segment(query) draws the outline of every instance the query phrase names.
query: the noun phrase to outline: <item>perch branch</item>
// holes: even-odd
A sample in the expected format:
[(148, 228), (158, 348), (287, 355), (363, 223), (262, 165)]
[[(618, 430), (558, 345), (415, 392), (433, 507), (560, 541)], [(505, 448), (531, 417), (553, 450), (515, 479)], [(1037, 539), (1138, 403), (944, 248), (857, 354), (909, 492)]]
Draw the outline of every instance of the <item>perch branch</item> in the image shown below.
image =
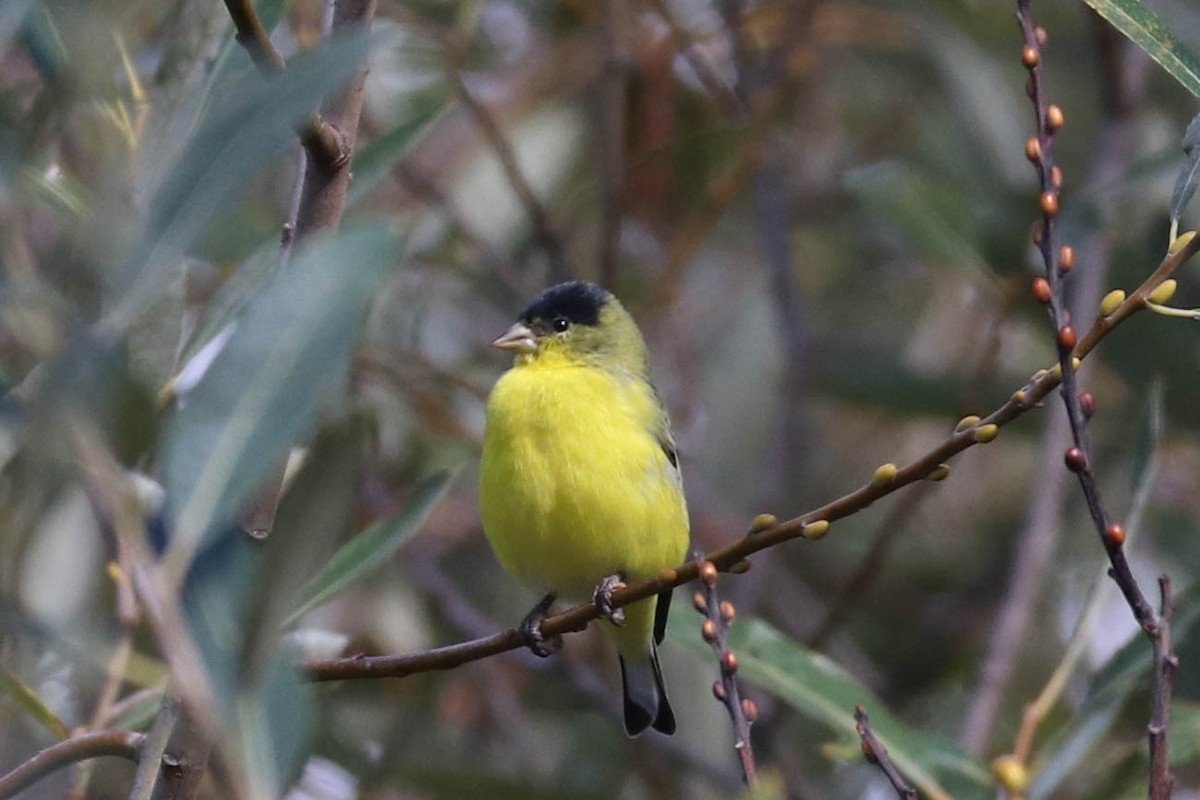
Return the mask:
[[(728, 570), (757, 552), (797, 538), (817, 539), (826, 532), (829, 524), (853, 514), (901, 488), (925, 479), (942, 477), (947, 470), (944, 462), (973, 446), (993, 440), (1000, 429), (1040, 403), (1061, 382), (1057, 369), (1039, 371), (1004, 404), (973, 424), (962, 425), (936, 446), (883, 481), (876, 479), (838, 499), (786, 521), (762, 525), (744, 537), (706, 555), (720, 570)], [(310, 679), (320, 681), (406, 676), (411, 674), (446, 669), (525, 646), (526, 642), (514, 627), (485, 637), (414, 653), (312, 660), (305, 665)], [(1200, 237), (1194, 237), (1166, 257), (1150, 277), (1109, 315), (1100, 318), (1074, 350), (1076, 358), (1084, 359), (1110, 332), (1146, 306), (1148, 294), (1200, 250)], [(613, 593), (613, 606), (619, 608), (695, 579), (699, 575), (695, 564), (690, 562), (662, 571), (656, 578), (635, 582)], [(582, 630), (600, 615), (594, 604), (586, 603), (546, 618), (541, 628), (544, 636), (553, 636)]]

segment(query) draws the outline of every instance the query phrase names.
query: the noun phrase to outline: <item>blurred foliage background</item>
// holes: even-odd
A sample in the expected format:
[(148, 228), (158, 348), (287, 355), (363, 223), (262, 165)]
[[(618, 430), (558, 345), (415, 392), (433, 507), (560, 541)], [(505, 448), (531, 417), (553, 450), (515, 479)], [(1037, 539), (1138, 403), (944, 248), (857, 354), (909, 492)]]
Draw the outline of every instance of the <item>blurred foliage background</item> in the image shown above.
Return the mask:
[[(599, 279), (618, 294), (642, 324), (681, 452), (696, 548), (711, 549), (741, 536), (759, 511), (789, 518), (859, 487), (882, 462), (906, 463), (941, 441), (963, 414), (989, 412), (1056, 356), (1043, 310), (1027, 292), (1040, 267), (1029, 242), (1038, 189), (1022, 151), (1033, 126), (1012, 3), (805, 0), (381, 1), (371, 28), (323, 42), (318, 0), (255, 4), (288, 69), (266, 81), (236, 43), (225, 5), (191, 0), (8, 0), (0, 6), (0, 391), (0, 771), (78, 728), (146, 728), (155, 716), (167, 670), (188, 662), (204, 676), (222, 739), (202, 794), (334, 798), (730, 797), (741, 791), (729, 724), (709, 688), (717, 669), (682, 590), (662, 656), (681, 732), (631, 741), (620, 732), (616, 662), (594, 631), (572, 636), (550, 661), (519, 653), (407, 678), (308, 686), (291, 666), (297, 652), (406, 652), (487, 634), (517, 623), (535, 599), (501, 573), (481, 534), (474, 491), (486, 393), (507, 362), (487, 345), (539, 289), (564, 278)], [(1084, 657), (1035, 741), (1033, 797), (1127, 797), (1143, 793), (1149, 650), (1110, 582), (1081, 498), (1061, 469), (1057, 397), (956, 460), (946, 482), (911, 487), (834, 526), (832, 536), (771, 549), (719, 587), (736, 605), (748, 690), (762, 711), (753, 738), (768, 797), (887, 797), (892, 790), (858, 752), (852, 705), (864, 703), (894, 752), (927, 773), (922, 796), (994, 797), (989, 760), (1011, 750), (1022, 712), (1057, 666), (1094, 586), (1104, 586)], [(1036, 3), (1049, 96), (1067, 115), (1056, 153), (1066, 178), (1060, 232), (1081, 254), (1068, 281), (1082, 329), (1109, 287), (1135, 288), (1163, 257), (1180, 144), (1197, 99), (1081, 3)], [(1082, 379), (1100, 406), (1091, 426), (1095, 465), (1114, 516), (1142, 515), (1130, 558), (1149, 595), (1157, 572), (1170, 572), (1181, 597), (1173, 757), (1184, 798), (1200, 777), (1200, 645), (1188, 633), (1196, 603), (1186, 591), (1200, 563), (1200, 335), (1189, 322), (1145, 314), (1118, 329), (1088, 361)], [(296, 127), (363, 59), (370, 63), (342, 230), (279, 264), (279, 241), (297, 183)], [(265, 543), (253, 544), (229, 525), (290, 444), (311, 446)], [(27, 796), (127, 797), (135, 767), (110, 759), (44, 779)], [(998, 616), (1020, 590), (1032, 615), (1002, 659), (1011, 671), (990, 713), (975, 708)], [(130, 617), (131, 573), (163, 553), (163, 570), (184, 588), (161, 608)], [(1185, 0), (1160, 0), (1153, 9), (1186, 48), (1200, 51), (1200, 9)], [(1036, 538), (1049, 563), (1029, 587), (1010, 590), (1013, 566)], [(172, 660), (171, 605), (201, 658)], [(329, 563), (342, 583), (289, 619)], [(1176, 306), (1200, 306), (1194, 266), (1181, 274)], [(370, 526), (375, 538), (338, 562), (330, 554)], [(213, 336), (225, 347), (198, 384), (182, 367), (210, 362)]]

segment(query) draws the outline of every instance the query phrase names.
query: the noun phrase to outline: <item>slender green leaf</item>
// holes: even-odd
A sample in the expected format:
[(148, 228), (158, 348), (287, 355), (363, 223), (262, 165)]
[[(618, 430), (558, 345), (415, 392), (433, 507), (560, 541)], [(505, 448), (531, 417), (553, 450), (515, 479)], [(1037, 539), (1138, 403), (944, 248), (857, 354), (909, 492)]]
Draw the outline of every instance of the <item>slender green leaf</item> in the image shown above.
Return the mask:
[[(740, 656), (739, 676), (767, 689), (802, 713), (820, 721), (847, 737), (857, 737), (853, 712), (856, 705), (863, 705), (870, 715), (872, 728), (887, 749), (896, 766), (919, 790), (923, 797), (938, 800), (991, 797), (993, 783), (988, 766), (969, 756), (952, 742), (941, 737), (913, 730), (897, 719), (871, 691), (830, 659), (809, 649), (760, 620), (739, 621), (732, 629), (730, 647)], [(680, 641), (703, 657), (711, 658), (711, 649), (698, 638), (695, 625), (675, 614), (671, 623), (673, 640)]]
[(241, 91), (220, 106), (220, 110), (200, 128), (147, 205), (152, 211), (146, 223), (144, 244), (117, 285), (114, 308), (103, 321), (104, 330), (120, 332), (137, 319), (142, 310), (178, 279), (184, 253), (214, 216), (228, 210), (231, 203), (268, 164), (282, 155), (296, 142), (295, 125), (320, 104), (323, 97), (343, 83), (359, 64), (366, 50), (367, 38), (361, 34), (339, 39), (293, 59), (287, 70), (267, 81), (256, 75), (247, 75)]
[(395, 238), (382, 226), (353, 228), (323, 239), (304, 250), (288, 269), (276, 275), (250, 303), (198, 384), (180, 397), (177, 410), (168, 421), (162, 459), (172, 543), (177, 568), (184, 566), (209, 533), (230, 521), (265, 473), (310, 431), (318, 408), (342, 385), (353, 346), (357, 339), (363, 309), (390, 270), (397, 247)]
[[(1140, 520), (1156, 472), (1155, 467), (1154, 456), (1162, 436), (1164, 412), (1164, 396), (1162, 380), (1155, 380), (1150, 385), (1136, 429), (1130, 453), (1131, 469), (1131, 482), (1134, 492), (1134, 497), (1140, 499), (1140, 505), (1131, 511), (1130, 516)], [(1126, 520), (1127, 531), (1134, 528), (1133, 520)]]
[(296, 598), (310, 576), (329, 561), (331, 555), (348, 530), (364, 451), (373, 427), (364, 415), (356, 414), (321, 432), (297, 475), (282, 498), (264, 559), (264, 565), (255, 590), (254, 614), (244, 633), (243, 664), (265, 664), (264, 641), (274, 648), (284, 619), (294, 606)]
[(981, 255), (977, 227), (969, 208), (961, 202), (961, 187), (935, 180), (906, 163), (895, 161), (885, 161), (858, 168), (846, 174), (845, 183), (873, 215), (893, 225), (906, 239), (915, 251), (939, 266), (985, 268), (985, 263)]
[(1179, 219), (1195, 192), (1197, 180), (1200, 180), (1200, 131), (1200, 113), (1190, 122), (1181, 145), (1186, 157), (1184, 165), (1179, 174), (1173, 190), (1171, 209), (1171, 219), (1173, 223)]
[(1139, 0), (1085, 0), (1086, 3), (1144, 51), (1195, 96), (1200, 97), (1200, 63), (1159, 18)]
[(416, 533), (443, 496), (457, 474), (457, 470), (437, 473), (420, 484), (402, 512), (390, 518), (377, 522), (338, 550), (323, 569), (301, 589), (299, 605), (284, 623), (289, 625), (313, 608), (332, 599), (371, 574), (383, 565)]
[(251, 798), (278, 798), (298, 771), (308, 751), (311, 730), (310, 687), (297, 670), (299, 646), (281, 636), (278, 623), (305, 577), (326, 559), (350, 520), (368, 426), (357, 416), (323, 429), (280, 505), (272, 533), (262, 545), (251, 541), (235, 526), (209, 546), (196, 559), (185, 587), (185, 610), (215, 688), (222, 727), (224, 755), (248, 780)]
[(67, 739), (70, 734), (68, 726), (46, 705), (35, 691), (8, 669), (0, 667), (0, 688), (22, 709), (60, 739)]

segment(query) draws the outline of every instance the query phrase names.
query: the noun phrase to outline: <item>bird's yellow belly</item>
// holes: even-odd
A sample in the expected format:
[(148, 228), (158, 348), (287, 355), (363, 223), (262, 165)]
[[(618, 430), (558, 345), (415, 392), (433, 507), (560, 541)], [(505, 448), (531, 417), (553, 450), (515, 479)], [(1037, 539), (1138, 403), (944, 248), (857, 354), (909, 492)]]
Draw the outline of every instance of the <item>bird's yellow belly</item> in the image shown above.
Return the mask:
[(648, 389), (591, 369), (539, 370), (527, 367), (512, 370), (499, 381), (490, 400), (480, 486), (480, 505), (486, 533), (502, 565), (519, 580), (535, 588), (576, 596), (588, 594), (606, 575), (621, 573), (632, 579), (651, 576), (663, 568), (678, 564), (685, 555), (688, 537), (687, 514), (678, 478), (646, 421), (659, 411)]

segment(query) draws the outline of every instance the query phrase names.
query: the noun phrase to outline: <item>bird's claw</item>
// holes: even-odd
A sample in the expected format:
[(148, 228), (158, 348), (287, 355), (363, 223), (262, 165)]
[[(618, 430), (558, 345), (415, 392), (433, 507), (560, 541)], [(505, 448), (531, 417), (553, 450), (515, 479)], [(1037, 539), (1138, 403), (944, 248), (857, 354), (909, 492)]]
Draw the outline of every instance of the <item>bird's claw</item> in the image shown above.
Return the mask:
[(593, 595), (593, 603), (599, 614), (614, 624), (619, 626), (625, 624), (625, 611), (621, 608), (614, 608), (612, 602), (612, 593), (626, 586), (620, 574), (613, 574), (604, 578), (596, 588)]
[(529, 612), (519, 625), (518, 630), (527, 647), (536, 655), (543, 658), (548, 657), (559, 651), (563, 644), (562, 637), (557, 635), (548, 637), (544, 635), (541, 629), (541, 625), (556, 597), (555, 593), (549, 593)]

